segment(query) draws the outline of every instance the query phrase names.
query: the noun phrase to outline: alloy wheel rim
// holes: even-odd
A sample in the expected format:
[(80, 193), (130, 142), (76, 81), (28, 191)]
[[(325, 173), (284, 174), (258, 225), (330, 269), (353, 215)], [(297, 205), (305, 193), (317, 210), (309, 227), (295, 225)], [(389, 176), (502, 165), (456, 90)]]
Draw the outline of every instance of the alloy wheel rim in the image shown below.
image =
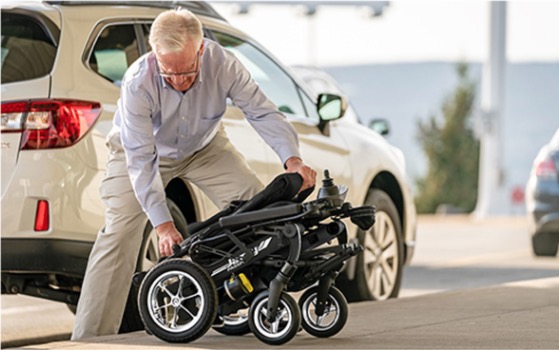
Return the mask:
[(336, 299), (330, 295), (328, 295), (328, 305), (325, 309), (323, 316), (317, 316), (315, 312), (316, 308), (317, 297), (317, 293), (313, 293), (311, 296), (306, 299), (302, 307), (303, 315), (302, 315), (308, 326), (318, 331), (323, 331), (328, 329), (335, 325), (339, 318), (340, 314), (339, 312), (340, 308), (338, 303)]
[(367, 285), (370, 292), (375, 300), (385, 300), (389, 298), (395, 287), (398, 270), (398, 264), (399, 258), (397, 244), (396, 229), (389, 215), (386, 212), (380, 211), (376, 213), (376, 221), (374, 226), (366, 233), (364, 243), (364, 261), (365, 273), (367, 280)]
[(279, 338), (285, 335), (289, 330), (293, 322), (293, 316), (291, 310), (284, 300), (280, 299), (276, 319), (271, 323), (267, 321), (267, 310), (268, 298), (264, 298), (255, 305), (255, 326), (258, 330), (260, 334), (264, 335), (270, 339)]
[(168, 271), (160, 276), (151, 284), (148, 292), (147, 305), (151, 319), (156, 323), (158, 327), (172, 333), (178, 333), (186, 331), (195, 326), (201, 318), (203, 314), (206, 302), (201, 286), (190, 274), (182, 271)]

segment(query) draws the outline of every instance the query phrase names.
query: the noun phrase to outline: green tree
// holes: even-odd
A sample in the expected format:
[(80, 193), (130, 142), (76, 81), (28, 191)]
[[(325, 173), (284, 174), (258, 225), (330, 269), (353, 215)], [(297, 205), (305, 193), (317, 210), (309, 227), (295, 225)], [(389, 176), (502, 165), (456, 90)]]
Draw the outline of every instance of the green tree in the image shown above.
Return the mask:
[(459, 78), (459, 82), (453, 93), (445, 99), (441, 107), (442, 121), (435, 115), (431, 115), (428, 121), (418, 122), (418, 139), (428, 160), (428, 174), (423, 178), (416, 179), (418, 193), (416, 197), (416, 205), (418, 213), (434, 213), (439, 205), (444, 204), (456, 208), (461, 211), (470, 212), (474, 209), (477, 198), (479, 155), (479, 141), (475, 138), (472, 127), (472, 114), (476, 91), (475, 83), (468, 76), (468, 65), (460, 62), (456, 67)]

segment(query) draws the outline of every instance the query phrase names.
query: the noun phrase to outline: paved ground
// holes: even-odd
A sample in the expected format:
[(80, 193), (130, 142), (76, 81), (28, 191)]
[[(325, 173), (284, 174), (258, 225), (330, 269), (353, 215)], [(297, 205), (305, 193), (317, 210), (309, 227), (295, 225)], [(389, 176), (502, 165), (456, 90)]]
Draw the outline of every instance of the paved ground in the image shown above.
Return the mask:
[[(302, 331), (293, 340), (280, 348), (357, 349), (433, 348), (454, 349), (546, 349), (559, 348), (559, 277), (543, 279), (510, 283), (489, 287), (439, 293), (391, 300), (381, 303), (367, 302), (350, 305), (350, 315), (347, 325), (337, 336), (327, 339), (314, 338)], [(183, 349), (248, 349), (269, 347), (251, 335), (240, 337), (227, 337), (211, 331), (191, 344), (168, 344), (142, 332), (114, 336), (100, 337), (78, 342), (65, 341), (25, 347), (21, 349), (81, 349), (85, 350), (102, 349), (167, 349), (176, 347)]]

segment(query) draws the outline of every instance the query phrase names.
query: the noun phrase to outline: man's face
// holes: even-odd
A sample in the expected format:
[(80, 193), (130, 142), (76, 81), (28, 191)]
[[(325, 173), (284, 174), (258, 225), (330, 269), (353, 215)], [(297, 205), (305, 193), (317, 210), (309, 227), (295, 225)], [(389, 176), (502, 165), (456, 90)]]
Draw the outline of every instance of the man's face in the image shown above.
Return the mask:
[(203, 52), (203, 44), (196, 50), (190, 45), (186, 45), (182, 51), (172, 53), (160, 54), (156, 54), (156, 56), (160, 70), (160, 75), (174, 88), (179, 91), (186, 91), (192, 86), (200, 70), (200, 58)]

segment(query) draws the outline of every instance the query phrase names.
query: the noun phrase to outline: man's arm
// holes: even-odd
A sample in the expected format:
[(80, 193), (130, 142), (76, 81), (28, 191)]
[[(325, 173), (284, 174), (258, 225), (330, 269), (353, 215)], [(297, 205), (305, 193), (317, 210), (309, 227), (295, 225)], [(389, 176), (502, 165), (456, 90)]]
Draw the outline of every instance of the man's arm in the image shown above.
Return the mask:
[(144, 92), (132, 88), (126, 83), (122, 88), (121, 98), (119, 102), (119, 111), (121, 115), (121, 140), (126, 156), (129, 174), (136, 197), (152, 224), (156, 229), (159, 239), (159, 249), (163, 257), (172, 254), (172, 245), (181, 243), (182, 237), (176, 229), (166, 203), (166, 197), (158, 166), (158, 159), (151, 119), (150, 97)]
[(312, 187), (316, 181), (316, 172), (311, 168), (304, 164), (299, 150), (298, 137), (295, 130), (288, 120), (266, 96), (260, 88), (254, 81), (244, 66), (230, 53), (230, 61), (228, 64), (227, 74), (231, 82), (231, 87), (229, 92), (229, 96), (234, 104), (242, 110), (252, 126), (264, 140), (276, 153), (279, 157), (287, 172), (298, 172), (303, 178), (303, 183), (302, 190)]

